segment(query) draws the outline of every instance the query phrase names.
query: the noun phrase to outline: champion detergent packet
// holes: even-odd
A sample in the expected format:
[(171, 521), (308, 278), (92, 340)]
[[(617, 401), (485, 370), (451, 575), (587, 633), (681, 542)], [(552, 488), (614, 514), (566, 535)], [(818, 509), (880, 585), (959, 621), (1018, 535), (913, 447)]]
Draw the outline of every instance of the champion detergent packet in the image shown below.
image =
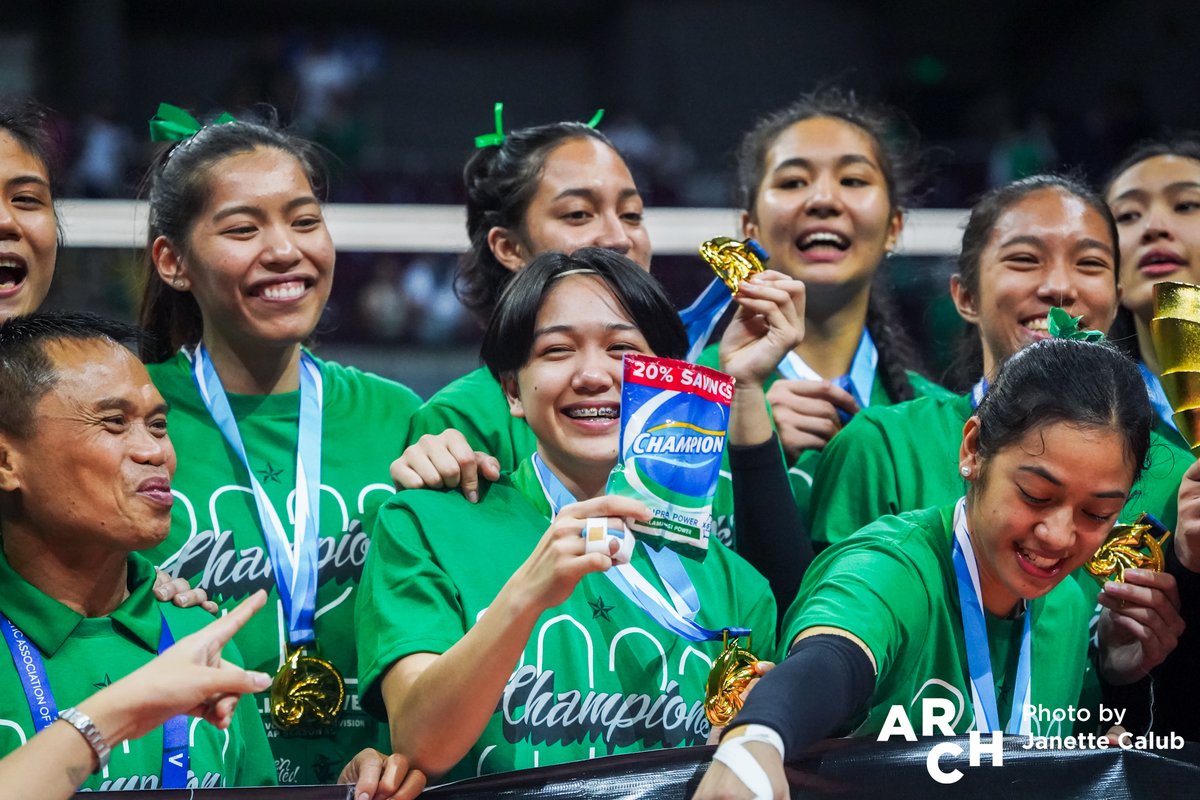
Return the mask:
[(675, 549), (701, 559), (706, 552), (713, 524), (712, 507), (727, 434), (735, 379), (718, 371), (677, 360), (628, 353), (624, 357), (619, 460), (608, 480), (607, 493), (642, 500), (654, 514), (648, 522), (631, 522), (630, 528), (640, 534), (657, 536), (673, 544)]

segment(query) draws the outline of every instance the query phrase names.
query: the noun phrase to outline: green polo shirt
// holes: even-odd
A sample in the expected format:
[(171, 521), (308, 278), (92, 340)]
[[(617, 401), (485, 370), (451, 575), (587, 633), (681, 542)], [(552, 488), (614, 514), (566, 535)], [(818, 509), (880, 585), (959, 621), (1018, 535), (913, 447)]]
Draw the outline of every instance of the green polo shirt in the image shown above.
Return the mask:
[[(152, 565), (139, 554), (130, 554), (128, 566), (129, 597), (107, 617), (86, 618), (37, 589), (18, 574), (0, 552), (0, 611), (40, 650), (47, 680), (59, 711), (75, 705), (102, 688), (146, 664), (156, 656), (164, 618), (175, 641), (202, 628), (214, 618), (199, 608), (182, 609), (156, 600), (152, 591), (155, 575)], [(189, 788), (276, 785), (274, 761), (251, 696), (241, 699), (229, 729), (221, 730), (201, 719), (189, 717)], [(100, 774), (89, 776), (82, 789), (102, 791), (160, 788), (164, 735), (161, 727), (139, 739), (114, 746), (108, 766)], [(0, 656), (0, 757), (15, 750), (35, 735), (35, 726), (22, 681), (11, 656)], [(232, 642), (224, 647), (223, 658), (241, 666), (241, 655)]]
[[(952, 503), (964, 493), (966, 484), (959, 471), (958, 459), (963, 426), (973, 413), (971, 395), (928, 396), (892, 406), (871, 407), (861, 412), (829, 443), (814, 480), (811, 533), (815, 544), (837, 542), (885, 515)], [(1173, 444), (1156, 429), (1152, 431), (1146, 467), (1121, 515), (1121, 521), (1131, 521), (1144, 511), (1152, 513), (1173, 530), (1177, 519), (1177, 492), (1184, 472), (1194, 460), (1188, 451)]]

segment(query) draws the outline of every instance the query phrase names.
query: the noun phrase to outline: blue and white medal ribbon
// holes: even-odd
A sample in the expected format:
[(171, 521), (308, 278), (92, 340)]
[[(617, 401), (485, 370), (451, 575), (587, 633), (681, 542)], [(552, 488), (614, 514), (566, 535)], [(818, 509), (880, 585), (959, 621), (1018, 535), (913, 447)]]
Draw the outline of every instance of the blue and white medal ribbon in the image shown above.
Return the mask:
[(306, 352), (302, 352), (300, 360), (300, 403), (297, 441), (294, 536), (290, 542), (279, 516), (250, 466), (246, 450), (226, 394), (205, 347), (202, 343), (196, 349), (193, 359), (193, 376), (206, 408), (232, 450), (237, 454), (247, 472), (288, 627), (288, 639), (293, 646), (315, 641), (314, 623), (318, 568), (318, 552), (323, 386), (321, 373), (314, 359)]
[[(855, 353), (849, 373), (833, 379), (832, 383), (847, 391), (854, 397), (860, 408), (869, 407), (876, 375), (878, 360), (878, 352), (868, 331), (864, 329)], [(783, 377), (790, 380), (809, 380), (820, 381), (824, 379), (795, 352), (789, 351), (777, 368)], [(852, 415), (838, 407), (837, 412), (843, 424), (848, 422)]]
[(734, 299), (728, 287), (720, 278), (716, 278), (707, 286), (692, 304), (679, 312), (679, 316), (686, 330), (689, 343), (686, 360), (694, 363), (700, 355), (712, 334), (718, 322)]
[[(621, 593), (663, 627), (690, 641), (696, 642), (722, 639), (726, 629), (730, 637), (747, 636), (751, 631), (746, 628), (730, 628), (713, 631), (697, 624), (694, 618), (701, 608), (698, 595), (678, 553), (665, 546), (660, 549), (644, 546), (648, 556), (667, 590), (670, 601), (630, 564), (616, 564), (604, 573)], [(534, 472), (549, 504), (552, 517), (557, 515), (563, 506), (577, 501), (536, 452), (532, 456)]]
[(1160, 378), (1151, 371), (1143, 362), (1139, 362), (1138, 366), (1141, 372), (1153, 410), (1164, 423), (1172, 429), (1179, 431), (1173, 417), (1173, 410), (1162, 386)]
[[(960, 498), (954, 516), (954, 542), (952, 548), (952, 558), (956, 575), (970, 681), (976, 731), (989, 732), (1002, 730), (998, 711), (987, 630), (976, 561), (966, 521), (966, 498)], [(1005, 733), (1024, 736), (1031, 734), (1031, 718), (1027, 712), (1031, 690), (1031, 610), (1026, 606), (1011, 708)]]
[(979, 380), (971, 389), (971, 400), (972, 410), (977, 409), (985, 396), (989, 388), (989, 382), (985, 376)]
[[(58, 719), (58, 710), (49, 682), (39, 648), (4, 615), (0, 613), (0, 627), (24, 689), (36, 733), (40, 732)], [(183, 788), (187, 786), (189, 767), (188, 724), (186, 715), (176, 715), (166, 721), (163, 727), (162, 788), (168, 789)], [(157, 653), (161, 654), (175, 643), (165, 618), (163, 618)]]

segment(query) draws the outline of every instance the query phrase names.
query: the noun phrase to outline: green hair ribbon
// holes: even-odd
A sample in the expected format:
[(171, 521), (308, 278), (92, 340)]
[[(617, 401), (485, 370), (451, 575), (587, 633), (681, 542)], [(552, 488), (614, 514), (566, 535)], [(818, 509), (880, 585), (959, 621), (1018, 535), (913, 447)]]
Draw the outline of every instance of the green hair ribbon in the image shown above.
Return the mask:
[[(160, 103), (156, 113), (149, 123), (151, 141), (159, 142), (184, 140), (198, 134), (204, 126), (194, 117), (182, 108), (166, 103)], [(216, 125), (226, 124), (237, 120), (227, 112), (222, 114), (210, 124)]]
[(497, 101), (494, 105), (495, 132), (476, 136), (474, 140), (475, 146), (478, 149), (494, 146), (502, 146), (505, 136), (502, 123), (503, 103)]
[[(493, 146), (500, 147), (505, 139), (502, 122), (503, 102), (495, 102), (494, 107), (495, 132), (476, 136), (474, 140), (475, 148), (480, 149)], [(587, 127), (595, 129), (604, 116), (605, 110), (602, 108), (597, 110), (590, 121), (586, 123)]]
[(1054, 338), (1078, 340), (1091, 343), (1102, 342), (1105, 338), (1103, 333), (1097, 330), (1081, 329), (1080, 324), (1083, 316), (1076, 317), (1072, 316), (1062, 308), (1052, 307), (1048, 315), (1048, 331)]

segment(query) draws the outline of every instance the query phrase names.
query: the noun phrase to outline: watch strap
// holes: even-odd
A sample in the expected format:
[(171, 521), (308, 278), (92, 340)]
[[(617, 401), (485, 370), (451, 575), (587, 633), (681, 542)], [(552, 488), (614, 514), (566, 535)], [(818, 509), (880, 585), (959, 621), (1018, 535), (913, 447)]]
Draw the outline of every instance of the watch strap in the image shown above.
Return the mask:
[(98, 762), (97, 773), (105, 769), (109, 762), (111, 748), (89, 716), (72, 706), (59, 712), (59, 718), (70, 724), (84, 737), (95, 753)]

